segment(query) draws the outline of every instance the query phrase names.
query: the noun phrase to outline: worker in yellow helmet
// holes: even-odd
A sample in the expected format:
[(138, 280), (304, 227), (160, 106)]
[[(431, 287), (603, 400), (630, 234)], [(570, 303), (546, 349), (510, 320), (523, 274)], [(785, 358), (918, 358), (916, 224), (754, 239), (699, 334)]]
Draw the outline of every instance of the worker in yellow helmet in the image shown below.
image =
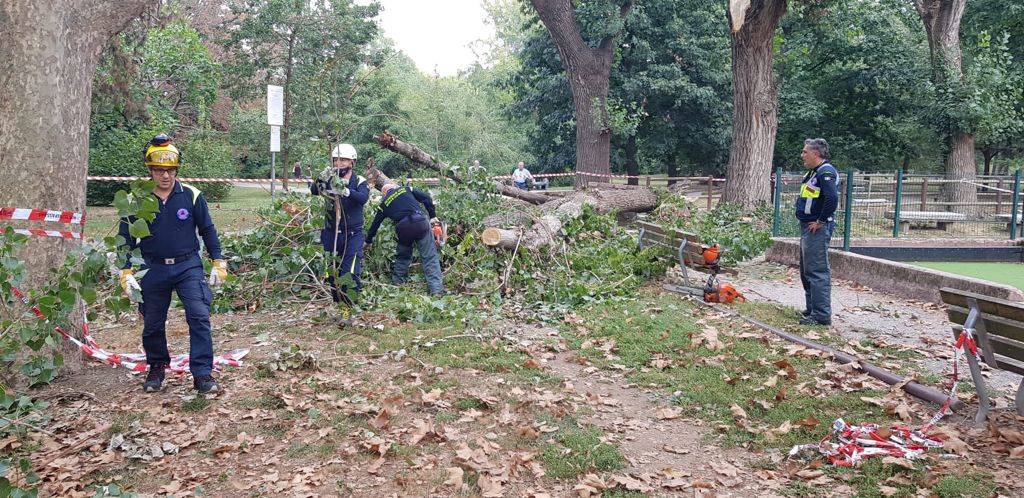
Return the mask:
[[(145, 147), (144, 162), (155, 185), (152, 192), (160, 206), (154, 220), (147, 223), (151, 234), (138, 240), (130, 235), (129, 226), (137, 220), (133, 217), (122, 218), (118, 230), (129, 252), (139, 249), (147, 272), (139, 281), (134, 278), (131, 257), (127, 258), (121, 272), (121, 286), (132, 297), (133, 290), (141, 294), (140, 312), (145, 320), (142, 339), (149, 370), (143, 387), (146, 392), (161, 392), (170, 357), (164, 328), (173, 289), (183, 304), (189, 329), (190, 348), (189, 367), (194, 379), (194, 387), (200, 393), (216, 392), (219, 386), (212, 376), (213, 362), (212, 330), (210, 322), (211, 286), (219, 286), (227, 278), (227, 265), (221, 254), (221, 245), (204, 196), (197, 188), (176, 180), (182, 156), (167, 135), (161, 134), (153, 138)], [(213, 263), (208, 281), (204, 275), (197, 232), (201, 237)]]

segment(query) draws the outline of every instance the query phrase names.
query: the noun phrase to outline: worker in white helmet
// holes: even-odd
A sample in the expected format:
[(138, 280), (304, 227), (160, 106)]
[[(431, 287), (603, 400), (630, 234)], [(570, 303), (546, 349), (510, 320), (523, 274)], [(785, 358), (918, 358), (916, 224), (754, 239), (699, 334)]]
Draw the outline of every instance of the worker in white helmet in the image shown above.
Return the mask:
[(369, 196), (369, 188), (365, 177), (354, 174), (353, 170), (357, 156), (356, 149), (350, 144), (344, 143), (333, 147), (331, 154), (331, 165), (321, 171), (310, 186), (311, 194), (325, 196), (325, 224), (321, 234), (321, 242), (328, 256), (327, 277), (334, 302), (346, 304), (341, 309), (340, 324), (348, 324), (355, 296), (361, 289), (360, 276), (364, 242), (363, 227), (364, 220), (363, 211)]

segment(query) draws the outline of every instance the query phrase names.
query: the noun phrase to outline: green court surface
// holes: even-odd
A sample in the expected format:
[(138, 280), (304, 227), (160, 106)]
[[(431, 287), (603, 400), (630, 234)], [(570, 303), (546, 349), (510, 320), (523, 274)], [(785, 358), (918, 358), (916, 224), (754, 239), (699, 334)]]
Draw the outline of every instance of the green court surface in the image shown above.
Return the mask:
[(914, 265), (981, 279), (1009, 285), (1024, 290), (1024, 264), (997, 262), (910, 262)]

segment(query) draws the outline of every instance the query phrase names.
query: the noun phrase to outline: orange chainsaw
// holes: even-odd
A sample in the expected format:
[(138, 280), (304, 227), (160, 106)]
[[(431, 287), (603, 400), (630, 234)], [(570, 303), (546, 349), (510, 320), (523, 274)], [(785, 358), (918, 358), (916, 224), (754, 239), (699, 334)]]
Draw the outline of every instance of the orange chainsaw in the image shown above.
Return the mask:
[(713, 274), (709, 276), (704, 289), (704, 298), (705, 302), (714, 303), (722, 303), (729, 304), (735, 301), (746, 302), (745, 298), (735, 287), (728, 283), (720, 283), (716, 275)]

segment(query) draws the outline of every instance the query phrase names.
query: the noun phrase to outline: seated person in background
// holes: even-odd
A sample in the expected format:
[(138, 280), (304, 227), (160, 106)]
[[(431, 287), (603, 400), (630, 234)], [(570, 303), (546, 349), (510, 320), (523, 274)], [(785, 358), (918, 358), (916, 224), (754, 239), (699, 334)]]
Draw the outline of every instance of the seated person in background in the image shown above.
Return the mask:
[(520, 161), (517, 166), (516, 170), (512, 174), (512, 180), (517, 188), (526, 190), (527, 186), (527, 179), (531, 182), (535, 181), (529, 170), (525, 168), (524, 162)]

